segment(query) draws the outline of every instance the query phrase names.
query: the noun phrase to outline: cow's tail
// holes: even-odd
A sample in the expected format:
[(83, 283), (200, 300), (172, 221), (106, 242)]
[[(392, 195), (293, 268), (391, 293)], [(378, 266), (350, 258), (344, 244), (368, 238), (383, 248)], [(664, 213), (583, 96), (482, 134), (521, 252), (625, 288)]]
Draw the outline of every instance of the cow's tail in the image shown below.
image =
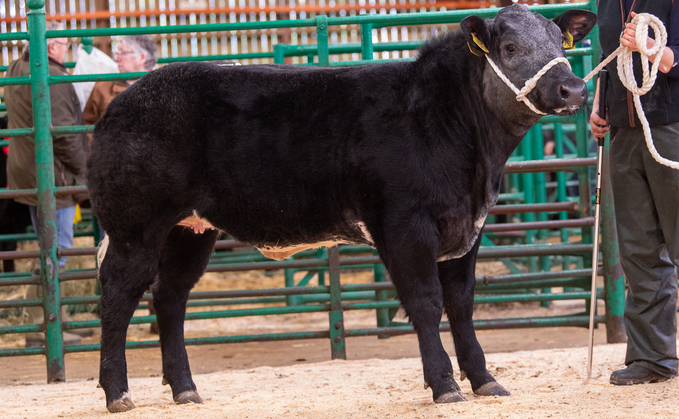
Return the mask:
[(103, 239), (100, 243), (98, 249), (96, 259), (97, 257), (97, 262), (98, 268), (101, 268), (102, 263), (106, 255), (107, 249), (109, 245), (109, 238), (108, 234), (106, 234)]

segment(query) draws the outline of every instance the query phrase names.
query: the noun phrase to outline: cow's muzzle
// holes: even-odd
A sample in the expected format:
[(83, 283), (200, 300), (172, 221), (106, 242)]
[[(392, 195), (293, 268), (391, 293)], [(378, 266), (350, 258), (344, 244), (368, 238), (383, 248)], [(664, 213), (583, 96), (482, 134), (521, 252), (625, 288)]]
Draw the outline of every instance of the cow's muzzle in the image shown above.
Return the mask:
[[(534, 106), (526, 96), (536, 87), (538, 80), (554, 66), (560, 63), (565, 64), (570, 71), (571, 66), (567, 58), (563, 57), (557, 57), (553, 59), (548, 63), (530, 79), (526, 81), (522, 89), (519, 90), (502, 72), (487, 53), (485, 57), (497, 75), (516, 95), (516, 101), (522, 101), (535, 113), (541, 115), (547, 115), (547, 113), (541, 111)], [(559, 113), (556, 109), (554, 113)]]
[(578, 78), (572, 78), (565, 82), (557, 83), (556, 93), (556, 97), (560, 99), (559, 103), (555, 108), (554, 112), (557, 114), (571, 114), (577, 111), (581, 107), (586, 105), (588, 95), (586, 85), (584, 81)]

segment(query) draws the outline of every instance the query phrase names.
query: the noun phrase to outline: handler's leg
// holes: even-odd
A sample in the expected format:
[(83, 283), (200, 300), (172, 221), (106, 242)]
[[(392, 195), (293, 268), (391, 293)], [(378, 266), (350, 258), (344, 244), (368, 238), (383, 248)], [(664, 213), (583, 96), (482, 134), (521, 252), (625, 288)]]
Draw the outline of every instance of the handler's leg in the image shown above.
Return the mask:
[(439, 271), (439, 278), (442, 286), (444, 306), (449, 320), (455, 346), (456, 354), (462, 377), (468, 377), (475, 394), (486, 396), (492, 395), (501, 396), (510, 396), (509, 392), (501, 386), (487, 370), (483, 351), (476, 337), (472, 320), (474, 290), (476, 281), (475, 276), (475, 263), (481, 239), (481, 233), (479, 238), (470, 252), (460, 258), (438, 263)]
[[(676, 235), (676, 213), (679, 209), (679, 172), (658, 165), (649, 154), (640, 129), (616, 129), (611, 144), (611, 174), (622, 266), (629, 285), (625, 310), (625, 325), (628, 338), (626, 361), (627, 369), (614, 372), (610, 377), (613, 384), (636, 384), (645, 382), (662, 381), (677, 375), (676, 332), (677, 276), (675, 267), (668, 253), (667, 235)], [(676, 141), (679, 136), (678, 125), (653, 128), (654, 142), (662, 156), (679, 161), (679, 150), (676, 146)], [(675, 216), (667, 215), (673, 211)]]
[(157, 275), (160, 246), (143, 240), (142, 237), (144, 232), (140, 231), (136, 237), (121, 237), (109, 236), (110, 242), (104, 259), (101, 265), (99, 278), (102, 286), (101, 307), (101, 320), (102, 326), (100, 372), (99, 382), (106, 394), (107, 409), (111, 412), (122, 412), (135, 408), (128, 387), (125, 353), (126, 334), (130, 320), (142, 295), (149, 287)]
[[(425, 385), (432, 388), (434, 401), (438, 403), (447, 403), (467, 400), (460, 393), (460, 389), (454, 379), (451, 361), (442, 344), (440, 337), (439, 325), (443, 311), (441, 285), (438, 279), (438, 269), (436, 263), (437, 246), (435, 233), (427, 231), (405, 231), (403, 225), (385, 230), (389, 232), (386, 237), (376, 237), (378, 250), (382, 258), (396, 288), (401, 304), (413, 325), (417, 334), (422, 360)], [(415, 229), (423, 225), (430, 225), (425, 221), (408, 223)]]
[(184, 342), (184, 324), (187, 300), (191, 289), (204, 273), (218, 235), (218, 230), (208, 230), (201, 234), (196, 234), (189, 228), (176, 226), (171, 231), (162, 249), (159, 271), (159, 277), (152, 288), (160, 338), (163, 366), (163, 383), (171, 385), (174, 401), (179, 404), (192, 402), (203, 403), (191, 376), (190, 368)]

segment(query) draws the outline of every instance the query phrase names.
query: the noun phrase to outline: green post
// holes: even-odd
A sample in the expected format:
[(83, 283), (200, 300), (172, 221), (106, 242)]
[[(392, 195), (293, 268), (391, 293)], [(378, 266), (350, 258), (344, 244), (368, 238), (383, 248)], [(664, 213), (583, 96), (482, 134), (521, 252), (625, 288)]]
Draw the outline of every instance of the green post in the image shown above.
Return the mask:
[(606, 311), (605, 315), (606, 321), (607, 343), (617, 343), (626, 342), (627, 338), (624, 323), (625, 290), (624, 275), (621, 264), (619, 251), (613, 199), (610, 176), (610, 144), (606, 142), (604, 148), (602, 178), (602, 199), (600, 207), (601, 213), (601, 228), (604, 280)]
[[(295, 272), (297, 272), (297, 269), (284, 269), (284, 274), (285, 288), (291, 287), (295, 287), (294, 276)], [(285, 297), (287, 306), (291, 307), (299, 305), (299, 296), (295, 295), (288, 295)]]
[(328, 249), (330, 297), (330, 310), (329, 317), (330, 325), (331, 359), (346, 359), (345, 330), (343, 319), (343, 313), (341, 303), (339, 249), (336, 245)]
[(273, 49), (274, 55), (274, 63), (277, 64), (284, 64), (285, 53), (286, 49), (286, 45), (284, 44), (276, 44)]
[[(544, 146), (543, 129), (542, 124), (538, 124), (531, 129), (532, 133), (532, 156), (533, 160), (544, 160)], [(537, 172), (532, 174), (534, 178), (535, 200), (536, 203), (547, 203), (546, 184), (546, 176), (544, 172)], [(542, 256), (538, 258), (540, 271), (551, 271), (551, 262), (549, 256)], [(538, 230), (537, 235), (538, 240), (543, 241), (547, 240), (549, 236), (548, 230)], [(547, 221), (547, 213), (540, 211), (537, 215), (537, 221)], [(546, 308), (550, 306), (550, 301), (545, 300), (540, 302), (540, 306)], [(546, 294), (551, 293), (551, 288), (542, 288), (541, 293)]]
[[(533, 173), (522, 173), (524, 200), (524, 204), (531, 204), (535, 203), (534, 196), (534, 190)], [(532, 131), (529, 131), (520, 144), (522, 156), (523, 156), (524, 160), (532, 160), (532, 155), (531, 151), (533, 138)], [(535, 230), (526, 231), (526, 244), (531, 244), (535, 242)], [(537, 268), (536, 257), (529, 257), (529, 272), (536, 272)], [(525, 213), (523, 216), (525, 222), (533, 222), (535, 219), (533, 213)]]
[[(388, 308), (378, 308), (376, 311), (376, 317), (377, 327), (387, 327), (390, 325), (391, 321)], [(385, 268), (383, 264), (376, 264), (374, 267), (374, 283), (381, 283), (386, 281)], [(388, 301), (388, 291), (376, 291), (376, 301)], [(379, 335), (378, 339), (385, 339), (389, 337), (388, 335)], [(373, 255), (378, 256), (377, 250), (373, 250)]]
[(84, 50), (90, 55), (93, 49), (93, 37), (82, 37), (81, 39), (81, 43), (83, 47)]
[(317, 38), (318, 56), (318, 65), (322, 67), (329, 67), (329, 53), (328, 20), (326, 15), (320, 15), (316, 17)]
[(52, 137), (50, 132), (51, 120), (50, 94), (48, 80), (49, 71), (46, 38), (46, 20), (44, 8), (44, 0), (30, 0), (26, 2), (30, 10), (27, 14), (29, 38), (31, 83), (31, 92), (33, 111), (33, 122), (35, 130), (35, 141), (39, 229), (40, 233), (40, 249), (42, 296), (45, 316), (47, 371), (47, 383), (65, 381), (64, 354), (60, 313), (60, 287), (58, 275), (56, 208)]
[(373, 58), (374, 52), (372, 38), (372, 34), (373, 24), (361, 24), (361, 38), (362, 60), (372, 60)]

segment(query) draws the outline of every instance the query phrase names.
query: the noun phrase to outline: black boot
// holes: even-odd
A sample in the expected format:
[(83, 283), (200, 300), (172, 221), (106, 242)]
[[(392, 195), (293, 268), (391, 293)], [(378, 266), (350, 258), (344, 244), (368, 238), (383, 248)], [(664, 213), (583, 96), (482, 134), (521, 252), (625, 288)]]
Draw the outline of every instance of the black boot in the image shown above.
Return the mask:
[(635, 362), (624, 369), (618, 370), (613, 372), (610, 377), (610, 383), (616, 385), (632, 385), (650, 383), (663, 382), (676, 377), (676, 373), (669, 375), (664, 375), (656, 372), (644, 366), (640, 362)]

